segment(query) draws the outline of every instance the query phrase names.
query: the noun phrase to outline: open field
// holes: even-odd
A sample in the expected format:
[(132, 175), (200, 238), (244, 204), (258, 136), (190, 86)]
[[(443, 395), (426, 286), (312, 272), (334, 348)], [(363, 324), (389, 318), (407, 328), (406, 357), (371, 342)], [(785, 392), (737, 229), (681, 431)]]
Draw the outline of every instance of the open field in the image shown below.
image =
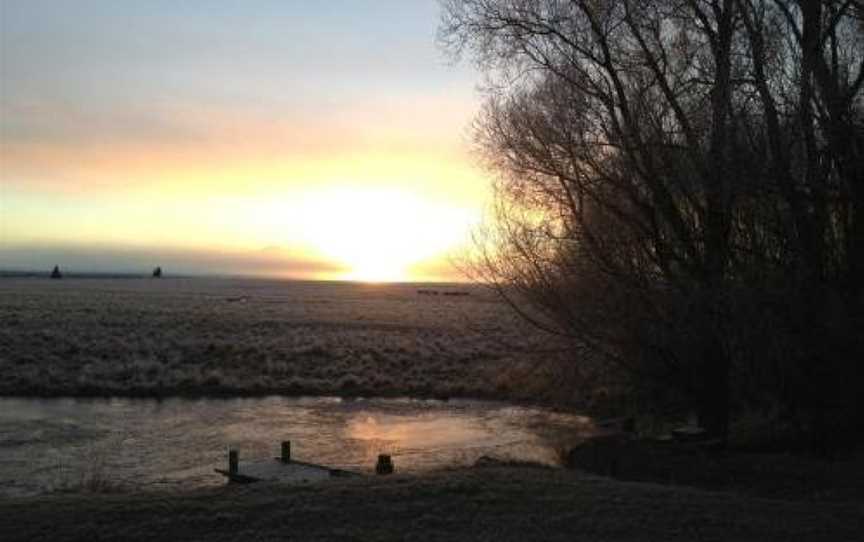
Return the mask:
[(416, 540), (588, 540), (645, 541), (659, 540), (802, 541), (858, 541), (864, 526), (864, 506), (860, 502), (820, 503), (763, 499), (677, 487), (621, 482), (571, 471), (518, 467), (490, 467), (460, 470), (418, 477), (373, 478), (300, 487), (249, 486), (200, 491), (183, 495), (166, 494), (59, 496), (0, 501), (0, 539), (5, 541), (34, 540)]
[[(561, 347), (519, 320), (489, 292), (461, 285), (377, 285), (201, 279), (72, 279), (0, 278), (0, 395), (249, 395), (270, 393), (360, 395), (467, 396), (542, 400), (555, 371), (544, 372), (542, 362), (560, 362)], [(502, 464), (395, 477), (334, 481), (303, 487), (252, 486), (115, 493), (74, 493), (0, 499), (0, 540), (370, 540), (759, 540), (859, 540), (864, 526), (860, 453), (844, 463), (822, 464), (805, 458), (708, 454), (684, 459), (681, 465), (662, 458), (653, 462), (640, 452), (632, 462), (622, 461), (620, 476), (641, 482), (618, 481), (571, 470)]]
[[(517, 399), (538, 396), (537, 389), (545, 386), (542, 369), (531, 374), (538, 388), (528, 386), (522, 377), (540, 362), (554, 360), (561, 352), (550, 340), (518, 319), (488, 291), (461, 285), (367, 284), (214, 279), (79, 279), (3, 278), (0, 286), (0, 395), (127, 395), (262, 394), (266, 393), (444, 397), (461, 396)], [(418, 292), (433, 290), (439, 295)]]

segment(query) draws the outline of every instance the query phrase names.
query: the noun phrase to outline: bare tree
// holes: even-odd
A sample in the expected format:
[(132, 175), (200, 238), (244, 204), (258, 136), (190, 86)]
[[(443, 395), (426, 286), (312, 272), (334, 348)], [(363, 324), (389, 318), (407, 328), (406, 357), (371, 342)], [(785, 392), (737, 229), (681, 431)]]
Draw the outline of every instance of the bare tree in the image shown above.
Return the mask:
[(632, 370), (652, 372), (674, 382), (693, 402), (705, 427), (719, 436), (727, 435), (736, 348), (733, 311), (754, 291), (767, 295), (778, 282), (792, 281), (806, 301), (774, 315), (807, 332), (807, 356), (801, 356), (802, 372), (811, 376), (829, 364), (818, 355), (830, 341), (827, 331), (829, 291), (840, 288), (851, 293), (850, 311), (860, 315), (862, 272), (862, 183), (862, 95), (864, 26), (860, 1), (654, 0), (603, 2), (588, 0), (445, 0), (440, 40), (454, 56), (469, 52), (489, 76), (488, 100), (476, 123), (476, 141), (490, 169), (497, 174), (497, 221), (491, 241), (477, 263), (485, 280), (499, 284), (502, 292), (528, 302), (523, 314)]

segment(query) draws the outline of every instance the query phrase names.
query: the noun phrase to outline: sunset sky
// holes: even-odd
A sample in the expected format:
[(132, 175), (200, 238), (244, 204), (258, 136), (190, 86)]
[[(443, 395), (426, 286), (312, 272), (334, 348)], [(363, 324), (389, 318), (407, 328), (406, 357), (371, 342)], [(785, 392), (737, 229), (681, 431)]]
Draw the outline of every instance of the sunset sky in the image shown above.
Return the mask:
[(43, 269), (55, 265), (78, 271), (147, 271), (156, 264), (178, 273), (231, 273), (306, 278), (389, 280), (456, 278), (447, 262), (449, 253), (465, 244), (487, 198), (488, 184), (473, 162), (465, 133), (478, 106), (477, 76), (467, 64), (451, 65), (434, 44), (439, 9), (435, 0), (219, 1), (0, 0), (2, 24), (0, 51), (0, 269)]

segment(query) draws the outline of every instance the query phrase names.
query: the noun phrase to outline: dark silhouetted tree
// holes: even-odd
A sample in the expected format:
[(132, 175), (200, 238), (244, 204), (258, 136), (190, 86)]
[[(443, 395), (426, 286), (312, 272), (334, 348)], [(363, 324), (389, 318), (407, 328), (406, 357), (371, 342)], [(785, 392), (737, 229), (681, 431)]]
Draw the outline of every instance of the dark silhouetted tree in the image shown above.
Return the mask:
[[(496, 216), (471, 267), (478, 278), (496, 285), (526, 317), (624, 369), (639, 380), (673, 386), (697, 411), (701, 422), (713, 435), (728, 435), (733, 379), (757, 372), (755, 389), (773, 380), (788, 404), (800, 404), (808, 381), (817, 381), (807, 411), (825, 413), (823, 397), (838, 366), (857, 367), (853, 353), (861, 348), (825, 328), (860, 320), (864, 265), (860, 249), (864, 240), (864, 144), (861, 89), (864, 76), (864, 8), (856, 1), (673, 0), (602, 2), (591, 0), (446, 0), (439, 39), (455, 57), (469, 51), (488, 76), (487, 101), (475, 125), (476, 146), (496, 178)], [(773, 358), (754, 368), (744, 363), (764, 326), (775, 335), (801, 336), (801, 351), (787, 361), (779, 348), (767, 352)], [(831, 300), (845, 300), (840, 309)]]

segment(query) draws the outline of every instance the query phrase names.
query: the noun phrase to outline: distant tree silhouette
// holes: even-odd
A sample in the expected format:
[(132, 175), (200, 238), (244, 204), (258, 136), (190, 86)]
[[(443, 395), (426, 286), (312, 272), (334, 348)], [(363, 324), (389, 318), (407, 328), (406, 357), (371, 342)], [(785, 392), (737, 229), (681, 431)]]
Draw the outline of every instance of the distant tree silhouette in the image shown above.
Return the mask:
[(440, 40), (454, 56), (470, 51), (491, 79), (487, 101), (475, 124), (475, 140), (488, 167), (496, 174), (496, 222), (479, 235), (480, 255), (470, 267), (476, 277), (494, 285), (527, 318), (630, 374), (635, 386), (661, 385), (674, 388), (699, 414), (700, 423), (713, 434), (726, 437), (734, 401), (767, 394), (804, 420), (816, 434), (826, 432), (827, 419), (853, 418), (864, 428), (863, 372), (858, 357), (864, 348), (853, 323), (863, 321), (864, 261), (864, 3), (857, 1), (672, 0), (601, 2), (590, 0), (445, 0)]
[(55, 279), (60, 279), (62, 278), (62, 274), (60, 271), (59, 266), (55, 265), (50, 275), (50, 278)]

